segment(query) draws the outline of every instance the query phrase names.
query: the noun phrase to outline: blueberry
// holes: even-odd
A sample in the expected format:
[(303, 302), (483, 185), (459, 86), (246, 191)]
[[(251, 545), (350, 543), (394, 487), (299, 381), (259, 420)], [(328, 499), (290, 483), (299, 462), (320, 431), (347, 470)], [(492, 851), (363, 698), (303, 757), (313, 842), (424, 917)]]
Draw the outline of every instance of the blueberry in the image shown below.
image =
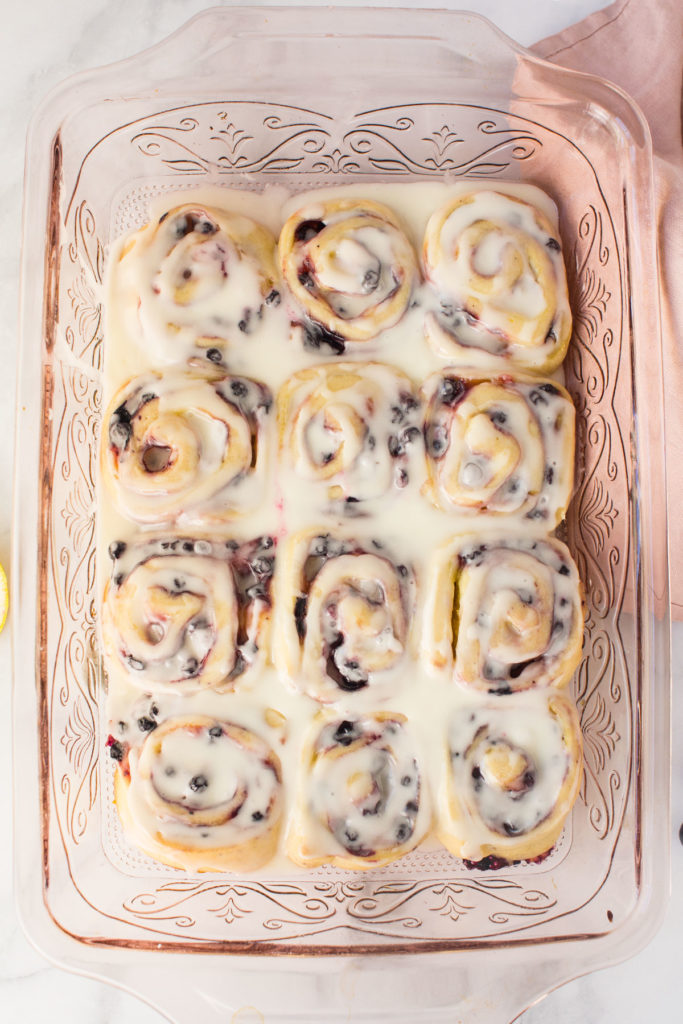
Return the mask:
[(345, 720), (339, 724), (333, 735), (333, 740), (343, 746), (349, 746), (357, 737), (356, 725), (352, 721)]
[(114, 760), (118, 762), (122, 762), (124, 755), (124, 749), (122, 744), (117, 741), (113, 741), (109, 746), (109, 751), (110, 757)]
[(199, 774), (190, 779), (189, 788), (194, 792), (199, 793), (208, 788), (209, 783), (205, 775)]
[(404, 454), (404, 448), (395, 435), (391, 435), (388, 439), (388, 449), (392, 458), (397, 458)]
[(326, 226), (323, 221), (311, 219), (303, 221), (297, 225), (294, 234), (294, 240), (299, 243), (305, 243), (318, 235)]
[(448, 448), (448, 439), (446, 431), (443, 426), (436, 424), (426, 428), (425, 441), (428, 453), (435, 458), (441, 458)]
[(230, 389), (233, 395), (237, 397), (243, 397), (247, 395), (248, 391), (248, 387), (242, 380), (234, 379), (230, 385)]
[(252, 821), (257, 822), (261, 821), (264, 817), (263, 813), (259, 811), (255, 811), (251, 816), (252, 817)]
[(543, 383), (538, 386), (539, 390), (551, 395), (556, 396), (560, 393), (557, 387), (550, 383)]
[(135, 671), (140, 671), (144, 670), (145, 666), (144, 662), (131, 655), (127, 659), (128, 666)]
[(281, 301), (281, 296), (279, 291), (274, 289), (265, 297), (265, 302), (267, 306), (278, 306)]
[(439, 398), (443, 405), (452, 406), (457, 404), (464, 395), (466, 388), (465, 382), (461, 379), (456, 377), (445, 377), (441, 382), (439, 389)]
[(108, 432), (110, 444), (120, 450), (125, 449), (129, 442), (133, 431), (130, 421), (130, 416), (126, 413), (127, 418), (123, 418), (117, 413), (113, 413)]
[(185, 675), (189, 677), (194, 677), (198, 673), (199, 667), (199, 663), (198, 659), (194, 658), (189, 658), (185, 666)]
[(191, 213), (186, 213), (185, 215), (177, 219), (173, 224), (172, 229), (174, 236), (178, 241), (194, 230), (196, 223), (196, 217)]
[(297, 275), (298, 282), (305, 288), (310, 291), (314, 286), (314, 279), (310, 271), (302, 269)]
[(560, 567), (559, 569), (559, 573), (564, 576), (566, 576), (570, 575), (570, 570), (568, 565), (563, 563)]
[(362, 283), (362, 290), (364, 294), (370, 294), (377, 288), (380, 278), (379, 270), (375, 269), (369, 269), (364, 275)]
[[(521, 662), (512, 664), (509, 669), (508, 674), (511, 679), (516, 679), (520, 677), (523, 671), (537, 660), (532, 658)], [(498, 692), (500, 695), (500, 688)]]
[(342, 354), (345, 350), (345, 339), (340, 335), (328, 329), (323, 325), (315, 321), (307, 321), (303, 324), (304, 330), (304, 347), (309, 350), (317, 350), (326, 345), (335, 354)]
[(294, 613), (296, 629), (299, 639), (303, 640), (306, 633), (306, 622), (305, 622), (307, 607), (307, 598), (304, 596), (298, 596), (295, 602)]
[(125, 551), (127, 546), (125, 542), (121, 541), (115, 541), (110, 544), (108, 551), (109, 555), (112, 560), (115, 560), (121, 557)]
[(505, 425), (507, 422), (507, 416), (504, 412), (500, 411), (495, 411), (490, 413), (489, 417), (492, 423), (501, 426)]
[(544, 477), (546, 483), (551, 484), (553, 483), (554, 475), (554, 470), (552, 466), (547, 466), (545, 470)]
[(406, 841), (410, 836), (412, 832), (410, 824), (406, 822), (401, 822), (398, 826), (395, 834), (397, 842), (402, 843)]
[(216, 363), (220, 363), (222, 360), (222, 354), (218, 348), (209, 348), (206, 353), (207, 358), (212, 362)]
[(212, 726), (209, 730), (209, 736), (213, 739), (220, 738), (223, 734), (223, 728), (219, 725), (215, 725), (217, 726)]
[(561, 248), (559, 243), (556, 239), (551, 237), (547, 240), (546, 245), (550, 250), (556, 252), (560, 252), (560, 248)]
[(260, 578), (270, 576), (273, 570), (274, 559), (262, 556), (255, 559), (250, 563), (250, 567), (255, 576)]
[(137, 724), (140, 731), (145, 732), (150, 732), (157, 728), (158, 723), (152, 718), (144, 716), (137, 720)]
[(541, 405), (547, 405), (547, 400), (540, 390), (534, 388), (529, 394), (529, 400), (534, 406)]

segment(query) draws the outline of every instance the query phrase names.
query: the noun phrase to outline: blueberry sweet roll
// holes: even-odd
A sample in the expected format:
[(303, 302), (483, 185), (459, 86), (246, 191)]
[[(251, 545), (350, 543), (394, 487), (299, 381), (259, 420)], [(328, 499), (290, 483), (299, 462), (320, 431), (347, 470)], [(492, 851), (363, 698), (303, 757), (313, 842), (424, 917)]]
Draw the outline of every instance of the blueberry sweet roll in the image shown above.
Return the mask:
[(280, 235), (279, 248), (283, 277), (304, 314), (304, 344), (318, 349), (324, 343), (337, 352), (343, 351), (346, 342), (364, 342), (397, 323), (407, 308), (417, 276), (417, 264), (414, 252), (395, 215), (389, 208), (369, 200), (349, 198), (310, 202), (288, 218)]
[(299, 803), (287, 845), (288, 856), (297, 863), (310, 867), (327, 863), (343, 869), (363, 870), (389, 863), (416, 847), (429, 829), (431, 821), (427, 795), (410, 732), (404, 716), (389, 711), (351, 719), (319, 717), (315, 725), (316, 732), (303, 755)]
[(542, 525), (547, 530), (553, 529), (564, 517), (573, 486), (575, 410), (568, 392), (555, 382), (508, 376), (488, 381), (465, 379), (449, 371), (428, 380), (425, 391), (428, 402), (424, 428), (428, 477), (426, 492), (434, 504), (445, 511), (513, 517)]
[(419, 404), (410, 379), (396, 368), (376, 363), (335, 363), (303, 370), (288, 379), (278, 397), (278, 424), (283, 464), (293, 470), (292, 485), (300, 491), (303, 480), (330, 502), (346, 504), (345, 511), (352, 512), (357, 503), (391, 494), (395, 488), (401, 489), (408, 483), (411, 452), (420, 441)]
[(263, 385), (244, 377), (229, 376), (215, 369), (197, 367), (150, 374), (127, 383), (113, 398), (103, 420), (102, 475), (111, 496), (124, 514), (141, 524), (169, 521), (194, 521), (198, 516), (224, 518), (256, 505), (261, 496), (265, 458), (264, 427), (272, 402), (270, 392)]
[(411, 620), (415, 597), (415, 581), (409, 567), (394, 562), (380, 542), (362, 544), (357, 541), (307, 532), (293, 537), (288, 544), (279, 578), (278, 624), (274, 647), (275, 663), (282, 674), (292, 685), (325, 704), (369, 688), (377, 697), (392, 695), (406, 668)]
[(174, 537), (131, 544), (115, 541), (109, 549), (113, 562), (111, 577), (105, 584), (102, 613), (102, 635), (107, 673), (151, 692), (193, 693), (206, 689), (230, 690), (247, 677), (262, 660), (270, 617), (270, 582), (273, 571), (273, 540), (267, 536), (243, 544)]
[(556, 842), (580, 789), (582, 777), (582, 750), (580, 726), (575, 708), (564, 696), (553, 693), (531, 702), (515, 697), (460, 710), (450, 722), (448, 733), (446, 799), (439, 815), (439, 838), (447, 848), (457, 856), (477, 862), (490, 858), (495, 862), (510, 862), (535, 858), (547, 853)]
[(484, 189), (460, 195), (431, 216), (424, 239), (424, 273), (435, 289), (440, 308), (426, 316), (426, 331), (429, 342), (438, 354), (458, 364), (485, 370), (526, 369), (547, 373), (558, 366), (565, 356), (571, 333), (571, 314), (568, 299), (565, 269), (557, 228), (540, 209), (518, 197)]
[(460, 683), (481, 691), (502, 694), (534, 688), (566, 686), (581, 658), (584, 616), (581, 585), (577, 570), (566, 546), (554, 539), (499, 537), (463, 538), (442, 548), (437, 554), (426, 590), (424, 643), (425, 653), (434, 668), (447, 671)]
[(282, 805), (281, 768), (277, 757), (263, 739), (238, 725), (201, 715), (168, 719), (148, 734), (141, 746), (123, 750), (115, 775), (115, 800), (127, 838), (151, 857), (173, 867), (196, 871), (248, 871), (264, 865), (274, 854), (278, 840)]
[(244, 342), (267, 322), (281, 298), (275, 240), (266, 229), (247, 217), (218, 209), (189, 203), (175, 207), (131, 237), (121, 250), (117, 279), (137, 319), (135, 326), (158, 360), (176, 363), (199, 349), (207, 351), (211, 359), (220, 361), (226, 346)]

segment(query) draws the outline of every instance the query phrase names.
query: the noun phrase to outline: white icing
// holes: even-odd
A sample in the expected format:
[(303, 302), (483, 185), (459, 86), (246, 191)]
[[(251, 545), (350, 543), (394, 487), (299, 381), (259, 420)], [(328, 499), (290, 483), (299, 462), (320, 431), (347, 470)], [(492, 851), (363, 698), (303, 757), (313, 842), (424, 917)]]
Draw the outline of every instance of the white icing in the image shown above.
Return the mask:
[(280, 805), (280, 784), (267, 745), (217, 721), (210, 720), (197, 727), (190, 718), (167, 721), (172, 728), (160, 741), (152, 731), (139, 754), (134, 750), (130, 757), (130, 785), (127, 796), (128, 806), (135, 826), (145, 836), (154, 838), (160, 835), (165, 842), (195, 849), (238, 845), (263, 833), (274, 825)]
[(428, 818), (428, 795), (424, 789), (414, 743), (409, 730), (398, 720), (378, 721), (369, 717), (344, 721), (341, 732), (339, 718), (328, 724), (312, 737), (313, 763), (302, 782), (305, 789), (301, 826), (310, 845), (319, 853), (330, 855), (350, 854), (362, 858), (404, 847), (409, 848), (420, 838)]
[[(355, 364), (383, 396), (370, 416), (356, 395), (344, 396), (348, 424), (354, 411), (378, 440), (370, 449), (365, 429), (348, 441), (348, 463), (336, 478), (320, 482), (313, 471), (337, 445), (337, 434), (319, 417), (312, 418), (300, 434), (306, 455), (292, 461), (285, 447), (276, 461), (279, 440), (275, 415), (265, 416), (258, 430), (258, 452), (265, 468), (248, 500), (228, 510), (219, 528), (205, 514), (217, 512), (203, 498), (195, 509), (184, 503), (175, 528), (200, 523), (210, 542), (273, 536), (281, 559), (288, 538), (302, 529), (356, 538), (369, 553), (373, 537), (382, 541), (391, 563), (405, 565), (417, 583), (419, 604), (416, 608), (414, 582), (406, 632), (396, 632), (381, 605), (371, 623), (373, 642), (366, 650), (396, 655), (395, 667), (377, 674), (387, 681), (352, 693), (335, 692), (331, 701), (335, 718), (362, 716), (385, 708), (408, 718), (405, 758), (414, 758), (421, 767), (420, 836), (429, 828), (429, 793), (443, 780), (445, 733), (453, 714), (482, 700), (444, 675), (431, 676), (415, 640), (428, 617), (429, 563), (436, 547), (473, 526), (471, 511), (437, 509), (421, 491), (426, 479), (423, 438), (415, 437), (398, 460), (388, 456), (388, 438), (397, 431), (391, 414), (397, 387), (394, 366), (408, 376), (414, 390), (450, 365), (451, 355), (441, 355), (424, 340), (425, 318), (439, 312), (439, 298), (432, 284), (415, 282), (409, 307), (392, 327), (366, 342), (349, 342), (343, 355), (334, 355), (324, 346), (307, 350), (290, 324), (302, 314), (285, 289), (279, 303), (252, 315), (248, 333), (235, 328), (242, 307), (256, 304), (256, 272), (248, 260), (231, 268), (232, 279), (241, 289), (221, 298), (223, 316), (230, 325), (219, 345), (227, 372), (260, 382), (276, 396), (292, 374), (320, 365)], [(324, 850), (330, 831), (317, 832), (326, 787), (316, 784), (308, 795), (301, 774), (301, 751), (319, 727), (312, 725), (321, 703), (297, 689), (283, 685), (283, 673), (264, 660), (228, 694), (210, 687), (189, 691), (138, 679), (124, 665), (109, 678), (108, 710), (113, 737), (129, 747), (133, 767), (145, 734), (136, 722), (149, 712), (141, 706), (141, 687), (154, 694), (160, 723), (179, 715), (205, 715), (253, 730), (276, 750), (282, 765), (283, 820), (290, 822), (310, 799), (319, 809), (307, 819)], [(216, 253), (200, 244), (191, 267), (201, 286), (200, 319), (186, 307), (174, 311), (181, 328), (170, 348), (164, 319), (153, 299), (141, 315), (137, 309), (141, 283), (156, 280), (160, 263), (150, 250), (121, 265), (109, 278), (105, 354), (105, 402), (129, 380), (168, 362), (181, 363), (197, 350), (197, 331), (206, 331), (219, 303), (215, 285)], [(472, 188), (471, 181), (450, 185), (432, 182), (413, 185), (359, 185), (325, 190), (306, 200), (274, 191), (259, 195), (223, 190), (192, 194), (191, 203), (240, 210), (276, 235), (286, 218), (305, 203), (309, 218), (321, 218), (324, 201), (341, 196), (368, 197), (396, 210), (416, 253), (420, 250), (427, 221), (434, 210)], [(325, 265), (326, 283), (345, 288), (333, 298), (353, 314), (367, 302), (361, 284), (375, 257), (388, 264), (382, 233), (373, 227), (360, 229), (339, 251), (334, 267)], [(100, 499), (98, 568), (101, 592), (112, 567), (105, 550), (112, 540), (131, 541), (139, 532), (116, 508)], [(538, 190), (523, 185), (476, 185), (477, 189), (498, 188), (538, 205), (556, 227), (553, 203)], [(214, 465), (222, 442), (218, 434), (191, 420), (201, 437), (201, 470)], [(178, 744), (181, 796), (202, 762), (183, 744)], [(547, 523), (515, 517), (513, 529), (518, 536), (536, 536), (552, 526), (552, 515)], [(226, 799), (240, 772), (226, 760), (220, 762), (220, 798)], [(155, 823), (144, 811), (135, 785), (130, 791), (140, 829), (152, 829)], [(501, 519), (477, 514), (476, 531), (484, 535), (501, 530)], [(464, 474), (487, 476), (486, 461), (474, 455), (464, 463)], [(285, 835), (268, 873), (295, 871), (283, 854)], [(155, 217), (188, 200), (184, 195), (156, 202)], [(547, 464), (563, 461), (560, 449), (544, 437)], [(487, 271), (499, 256), (493, 245), (477, 255)], [(539, 499), (552, 511), (560, 499), (544, 486)], [(275, 617), (292, 618), (277, 600), (280, 564), (276, 564)], [(358, 661), (366, 655), (362, 636), (348, 640)], [(553, 414), (550, 406), (534, 412), (545, 432)], [(270, 654), (283, 646), (283, 631), (276, 622)], [(175, 279), (165, 263), (161, 273), (165, 295)], [(543, 696), (535, 692), (524, 695), (529, 706), (542, 708)], [(161, 527), (144, 526), (146, 538), (161, 537)], [(514, 301), (528, 308), (534, 296), (523, 292)], [(116, 242), (110, 261), (113, 268), (125, 242)], [(482, 343), (499, 349), (500, 336), (492, 335)], [(481, 330), (466, 326), (476, 343), (482, 344)], [(264, 710), (276, 711), (280, 724), (272, 726)], [(374, 765), (364, 760), (359, 773), (373, 774)], [(341, 501), (329, 496), (329, 487), (341, 488)], [(419, 423), (425, 407), (405, 420)], [(259, 634), (252, 621), (249, 636), (252, 644)], [(349, 495), (361, 499), (348, 507), (343, 499)], [(407, 471), (403, 487), (398, 469)], [(170, 671), (164, 660), (161, 676)]]
[[(451, 718), (448, 734), (449, 769), (452, 791), (466, 816), (460, 828), (468, 843), (464, 856), (479, 857), (482, 845), (493, 840), (504, 848), (506, 840), (528, 835), (555, 811), (563, 784), (572, 765), (572, 756), (566, 745), (561, 722), (551, 713), (546, 704), (532, 704), (517, 696), (513, 698), (498, 698), (505, 706), (490, 705), (462, 710)], [(501, 757), (506, 765), (514, 767), (508, 779), (502, 778), (495, 757)]]

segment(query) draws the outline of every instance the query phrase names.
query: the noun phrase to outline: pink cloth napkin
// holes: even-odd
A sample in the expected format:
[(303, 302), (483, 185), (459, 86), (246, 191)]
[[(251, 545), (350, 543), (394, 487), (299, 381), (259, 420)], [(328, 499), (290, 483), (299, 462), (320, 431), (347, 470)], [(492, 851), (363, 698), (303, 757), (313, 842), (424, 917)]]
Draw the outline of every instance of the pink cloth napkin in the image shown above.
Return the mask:
[(562, 32), (531, 47), (538, 56), (573, 69), (600, 75), (625, 89), (640, 106), (650, 125), (655, 155), (655, 182), (658, 222), (664, 365), (672, 615), (683, 620), (683, 458), (683, 117), (682, 100), (683, 76), (683, 0), (620, 0)]

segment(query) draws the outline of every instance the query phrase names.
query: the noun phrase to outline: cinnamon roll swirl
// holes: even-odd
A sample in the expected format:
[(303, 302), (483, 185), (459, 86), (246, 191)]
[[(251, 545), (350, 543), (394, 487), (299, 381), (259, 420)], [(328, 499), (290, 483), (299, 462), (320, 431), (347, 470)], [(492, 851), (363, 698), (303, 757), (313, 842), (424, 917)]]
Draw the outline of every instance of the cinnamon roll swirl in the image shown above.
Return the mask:
[(508, 862), (535, 858), (548, 852), (556, 842), (580, 789), (582, 778), (582, 749), (580, 728), (577, 713), (571, 701), (555, 692), (539, 701), (528, 702), (517, 697), (461, 709), (450, 723), (447, 754), (448, 766), (447, 797), (439, 820), (439, 839), (456, 856), (477, 861), (488, 857), (501, 858)]
[(316, 733), (303, 755), (299, 803), (294, 823), (288, 838), (288, 856), (297, 863), (311, 867), (327, 863), (348, 870), (368, 869), (389, 863), (416, 847), (431, 826), (428, 797), (405, 716), (388, 711), (350, 719), (321, 715), (316, 722)]
[(275, 666), (291, 684), (322, 703), (335, 701), (344, 696), (370, 687), (376, 695), (390, 694), (406, 664), (415, 589), (414, 575), (406, 565), (396, 565), (380, 542), (364, 546), (354, 540), (307, 532), (290, 539), (279, 576), (278, 623), (274, 647)]
[(439, 550), (426, 591), (424, 643), (425, 653), (435, 668), (450, 672), (458, 682), (480, 691), (503, 694), (535, 688), (566, 686), (581, 658), (584, 618), (579, 574), (566, 546), (555, 539), (497, 537), (476, 540), (464, 538)]
[(141, 747), (130, 748), (120, 762), (115, 775), (115, 800), (124, 829), (131, 841), (156, 860), (173, 867), (197, 871), (246, 871), (256, 869), (270, 860), (276, 850), (282, 810), (281, 770), (278, 758), (263, 739), (238, 725), (208, 717), (190, 716), (169, 719), (148, 733)]
[(464, 193), (433, 214), (427, 225), (424, 243), (424, 273), (437, 292), (440, 308), (426, 316), (427, 340), (438, 354), (462, 365), (493, 371), (508, 368), (550, 372), (564, 359), (571, 334), (571, 317), (564, 266), (558, 232), (541, 210), (520, 198), (489, 190)]
[(267, 387), (243, 377), (230, 376), (216, 369), (195, 365), (188, 369), (149, 373), (128, 383), (114, 396), (103, 420), (102, 475), (108, 490), (123, 513), (138, 522), (149, 523), (196, 518), (198, 512), (222, 518), (258, 503), (264, 460), (263, 427), (273, 400)]
[(245, 339), (270, 318), (271, 311), (281, 300), (275, 240), (266, 229), (247, 217), (200, 204), (188, 203), (171, 209), (130, 238), (121, 252), (119, 269), (121, 284), (137, 317), (137, 327), (157, 358), (165, 362), (177, 362), (199, 349), (208, 351), (212, 359), (220, 361), (225, 346)]
[(287, 381), (278, 396), (278, 418), (280, 441), (284, 461), (294, 469), (297, 478), (308, 481), (322, 491), (330, 501), (351, 505), (388, 494), (394, 488), (403, 488), (409, 482), (409, 453), (421, 436), (418, 421), (419, 403), (409, 378), (395, 368), (377, 363), (334, 363), (300, 371)]
[(342, 352), (347, 341), (362, 342), (372, 338), (399, 321), (408, 305), (417, 276), (417, 265), (414, 252), (395, 215), (388, 207), (373, 201), (355, 198), (312, 201), (289, 217), (281, 231), (279, 249), (283, 277), (308, 320), (304, 324), (305, 344), (316, 349), (325, 342), (336, 352)]
[(565, 515), (573, 485), (575, 410), (568, 392), (555, 382), (508, 376), (490, 381), (465, 379), (449, 371), (430, 380), (425, 388), (428, 404), (424, 428), (428, 474), (426, 492), (434, 504), (445, 511), (518, 517), (542, 523), (549, 530), (555, 527)]
[(258, 666), (263, 656), (270, 616), (270, 583), (274, 565), (273, 540), (268, 536), (239, 545), (237, 541), (213, 542), (203, 539), (171, 537), (132, 544), (114, 542), (109, 549), (113, 562), (111, 578), (105, 584), (102, 613), (102, 635), (107, 673), (124, 678), (144, 690), (186, 694), (208, 689), (231, 690)]

